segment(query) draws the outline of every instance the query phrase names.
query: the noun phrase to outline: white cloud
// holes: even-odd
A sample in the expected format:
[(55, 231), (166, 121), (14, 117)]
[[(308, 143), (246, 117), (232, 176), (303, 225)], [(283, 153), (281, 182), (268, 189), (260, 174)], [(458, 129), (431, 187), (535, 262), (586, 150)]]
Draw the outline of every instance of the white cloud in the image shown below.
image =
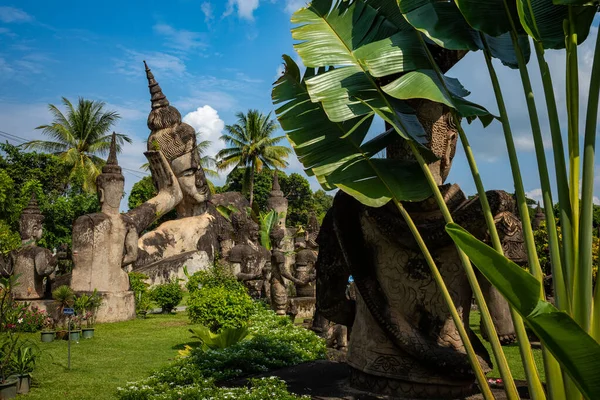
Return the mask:
[(237, 107), (238, 103), (235, 97), (222, 91), (215, 91), (193, 90), (190, 96), (178, 99), (174, 102), (174, 106), (178, 108), (180, 111), (191, 110), (199, 104), (205, 104), (210, 103), (216, 108), (223, 110), (232, 110)]
[(259, 4), (259, 0), (228, 0), (227, 8), (223, 16), (227, 16), (232, 14), (236, 8), (238, 17), (242, 19), (246, 19), (252, 21), (254, 20), (253, 12), (258, 8)]
[(7, 23), (15, 23), (30, 22), (34, 20), (34, 18), (23, 10), (17, 8), (5, 6), (0, 6), (0, 21)]
[(203, 107), (199, 107), (195, 110), (185, 115), (183, 122), (187, 123), (193, 127), (199, 134), (198, 140), (203, 141), (207, 140), (211, 141), (211, 145), (206, 151), (207, 155), (213, 156), (224, 147), (224, 143), (219, 139), (225, 126), (224, 121), (219, 116), (217, 111), (209, 105), (204, 105)]
[(538, 201), (541, 205), (543, 202), (543, 197), (542, 190), (539, 188), (537, 188), (530, 191), (525, 192), (526, 197), (536, 201), (537, 203)]
[(206, 47), (204, 34), (197, 32), (177, 29), (167, 24), (155, 24), (153, 27), (153, 32), (166, 38), (166, 46), (185, 51), (199, 48)]
[(286, 0), (285, 11), (291, 14), (295, 12), (299, 9), (303, 7), (305, 7), (308, 2), (308, 0)]
[(206, 1), (201, 4), (201, 10), (205, 17), (205, 22), (207, 23), (214, 18), (212, 4), (208, 1)]

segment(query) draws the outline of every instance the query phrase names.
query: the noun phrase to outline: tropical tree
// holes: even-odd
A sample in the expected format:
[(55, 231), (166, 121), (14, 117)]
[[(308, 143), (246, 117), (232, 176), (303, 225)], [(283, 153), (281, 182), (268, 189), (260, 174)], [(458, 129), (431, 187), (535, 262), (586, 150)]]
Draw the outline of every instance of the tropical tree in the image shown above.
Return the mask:
[(245, 114), (241, 112), (236, 114), (238, 121), (233, 125), (226, 125), (225, 129), (227, 133), (221, 136), (221, 140), (225, 142), (229, 147), (217, 152), (217, 169), (223, 170), (233, 167), (233, 171), (238, 168), (245, 167), (244, 192), (249, 192), (251, 206), (253, 202), (254, 173), (260, 171), (264, 168), (285, 168), (288, 164), (286, 160), (291, 151), (288, 147), (278, 145), (286, 136), (271, 137), (277, 128), (276, 120), (271, 119), (271, 114), (264, 115), (257, 110), (250, 110)]
[[(95, 191), (95, 179), (98, 175), (104, 162), (99, 156), (107, 153), (110, 147), (111, 138), (110, 129), (120, 118), (119, 114), (115, 111), (105, 111), (105, 102), (88, 100), (80, 97), (76, 107), (64, 96), (61, 101), (66, 108), (66, 115), (55, 105), (49, 104), (48, 108), (53, 117), (53, 121), (47, 125), (37, 126), (46, 135), (51, 137), (54, 141), (35, 140), (25, 143), (23, 148), (38, 150), (55, 154), (70, 168), (70, 178), (81, 176), (83, 180), (83, 187), (85, 191)], [(123, 142), (132, 143), (131, 139), (123, 134), (117, 134), (118, 152)]]

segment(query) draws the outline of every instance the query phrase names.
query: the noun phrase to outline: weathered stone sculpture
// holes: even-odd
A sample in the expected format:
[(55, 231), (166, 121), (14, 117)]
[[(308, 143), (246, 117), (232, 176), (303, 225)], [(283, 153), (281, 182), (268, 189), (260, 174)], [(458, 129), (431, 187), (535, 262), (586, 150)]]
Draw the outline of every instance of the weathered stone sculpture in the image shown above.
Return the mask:
[(285, 237), (285, 230), (278, 228), (274, 228), (270, 234), (272, 247), (273, 247), (271, 259), (271, 273), (270, 286), (271, 306), (277, 315), (285, 316), (288, 308), (288, 291), (286, 285), (286, 279), (293, 282), (295, 279), (290, 273), (286, 266), (286, 257), (283, 250)]
[(260, 298), (263, 283), (262, 278), (263, 274), (262, 270), (266, 263), (271, 261), (271, 255), (269, 251), (262, 246), (257, 244), (259, 236), (259, 226), (246, 215), (246, 210), (234, 213), (231, 217), (234, 231), (236, 235), (236, 244), (230, 251), (228, 261), (231, 266), (233, 274), (244, 283), (250, 295), (255, 298)]
[(162, 153), (155, 151), (146, 152), (159, 190), (158, 195), (127, 214), (120, 214), (120, 204), (124, 187), (124, 178), (118, 165), (116, 155), (116, 138), (113, 134), (109, 157), (96, 181), (101, 208), (101, 212), (80, 217), (75, 221), (73, 228), (73, 260), (74, 264), (71, 280), (71, 288), (77, 292), (91, 292), (96, 289), (103, 297), (103, 306), (98, 310), (97, 322), (110, 322), (130, 319), (135, 317), (135, 308), (133, 294), (129, 287), (128, 275), (123, 268), (136, 260), (138, 253), (138, 232), (142, 231), (156, 219), (174, 207), (182, 199), (181, 190)]
[(272, 188), (269, 199), (267, 201), (267, 209), (276, 211), (278, 218), (278, 227), (285, 230), (286, 221), (286, 217), (288, 206), (288, 202), (281, 190), (278, 179), (277, 169), (274, 172)]
[(315, 286), (314, 281), (316, 277), (314, 265), (317, 259), (317, 254), (315, 251), (308, 249), (304, 240), (296, 240), (296, 246), (297, 250), (295, 258), (295, 269), (294, 273), (295, 277), (294, 281), (296, 292), (296, 297), (306, 297), (315, 298)]
[[(318, 241), (320, 251), (317, 264), (317, 309), (327, 319), (352, 327), (347, 362), (353, 368), (352, 385), (366, 391), (406, 398), (453, 399), (470, 394), (475, 390), (474, 379), (461, 339), (427, 264), (404, 220), (392, 203), (377, 209), (364, 206), (345, 193), (339, 191), (334, 200), (334, 205), (325, 217)], [(469, 201), (457, 185), (443, 184), (449, 172), (455, 149), (457, 135), (450, 114), (442, 105), (424, 101), (414, 106), (429, 136), (429, 146), (439, 160), (429, 165), (455, 221), (484, 241), (488, 234), (478, 197)], [(420, 202), (406, 203), (405, 207), (418, 227), (444, 279), (464, 324), (468, 328), (472, 294), (454, 244), (444, 231), (445, 222), (433, 198)], [(524, 256), (519, 222), (514, 215), (516, 211), (513, 197), (503, 191), (492, 191), (487, 193), (507, 256), (518, 259)], [(388, 156), (410, 160), (413, 156), (401, 141), (388, 148)], [(487, 353), (476, 337), (471, 334), (473, 343), (485, 371), (490, 363)], [(349, 274), (354, 277), (357, 291), (356, 303), (345, 296)]]
[(35, 194), (33, 194), (28, 205), (22, 212), (19, 225), (19, 229), (22, 241), (21, 247), (17, 250), (12, 252), (10, 256), (9, 261), (12, 266), (11, 270), (13, 275), (19, 275), (18, 284), (13, 290), (14, 295), (16, 300), (36, 300), (44, 298), (45, 291), (44, 279), (50, 276), (54, 271), (57, 264), (57, 258), (49, 250), (36, 245), (36, 241), (40, 239), (42, 235), (42, 225), (44, 218), (38, 206)]
[(222, 217), (210, 203), (211, 196), (196, 146), (196, 133), (190, 125), (183, 123), (180, 112), (170, 104), (150, 70), (146, 64), (146, 72), (151, 99), (152, 109), (148, 117), (148, 126), (151, 131), (147, 144), (149, 150), (159, 149), (169, 163), (183, 194), (183, 199), (176, 205), (177, 219), (163, 223), (157, 228), (143, 235), (138, 241), (139, 255), (134, 267), (135, 271), (146, 273), (155, 283), (175, 277), (184, 278), (183, 267), (187, 266), (189, 274), (212, 265), (217, 253), (228, 253), (232, 245), (230, 224)]

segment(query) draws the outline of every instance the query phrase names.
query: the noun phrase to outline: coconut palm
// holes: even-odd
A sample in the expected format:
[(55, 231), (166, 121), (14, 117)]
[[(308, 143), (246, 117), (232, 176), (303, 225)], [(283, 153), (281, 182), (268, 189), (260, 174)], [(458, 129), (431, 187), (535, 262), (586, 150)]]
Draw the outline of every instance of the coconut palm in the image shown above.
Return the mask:
[[(49, 104), (48, 108), (54, 118), (51, 124), (39, 126), (35, 129), (41, 129), (44, 134), (51, 137), (54, 141), (33, 140), (24, 144), (24, 148), (54, 153), (71, 168), (70, 178), (83, 177), (83, 190), (90, 191), (95, 190), (95, 180), (104, 162), (99, 156), (107, 153), (110, 147), (111, 139), (110, 128), (121, 118), (117, 112), (105, 110), (105, 102), (95, 101), (79, 98), (76, 108), (67, 98), (63, 97), (62, 101), (67, 110), (66, 115), (55, 105)], [(118, 152), (124, 142), (133, 143), (127, 135), (117, 134)]]
[(249, 193), (251, 207), (253, 202), (254, 173), (262, 171), (263, 167), (269, 168), (285, 168), (288, 164), (286, 160), (291, 151), (288, 147), (277, 145), (286, 136), (270, 137), (277, 129), (276, 121), (271, 118), (271, 114), (264, 115), (257, 110), (248, 110), (247, 114), (240, 112), (235, 115), (238, 119), (237, 124), (224, 126), (227, 133), (220, 137), (229, 147), (217, 152), (217, 168), (222, 171), (233, 166), (233, 170), (240, 168), (245, 168), (244, 177), (244, 191)]

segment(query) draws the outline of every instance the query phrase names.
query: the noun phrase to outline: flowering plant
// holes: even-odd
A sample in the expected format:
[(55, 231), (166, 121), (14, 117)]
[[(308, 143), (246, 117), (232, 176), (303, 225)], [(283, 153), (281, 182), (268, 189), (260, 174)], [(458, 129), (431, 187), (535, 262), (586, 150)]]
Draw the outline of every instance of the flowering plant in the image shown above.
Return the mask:
[(42, 332), (43, 331), (47, 332), (51, 332), (55, 331), (55, 320), (51, 317), (47, 315), (46, 316), (43, 322)]

